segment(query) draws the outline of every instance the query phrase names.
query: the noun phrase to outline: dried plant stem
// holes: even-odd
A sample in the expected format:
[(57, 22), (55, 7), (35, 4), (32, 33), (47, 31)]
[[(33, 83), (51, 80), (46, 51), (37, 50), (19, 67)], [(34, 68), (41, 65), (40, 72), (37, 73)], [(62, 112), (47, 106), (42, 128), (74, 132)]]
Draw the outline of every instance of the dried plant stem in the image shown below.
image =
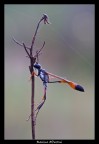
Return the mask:
[(31, 86), (32, 90), (31, 101), (31, 119), (32, 133), (32, 139), (35, 139), (35, 116), (34, 103), (34, 87), (35, 89), (34, 84), (34, 75), (32, 78), (32, 84), (31, 82), (32, 88)]
[[(27, 47), (24, 43), (21, 43), (16, 40), (13, 38), (12, 38), (14, 42), (20, 46), (22, 46), (27, 54), (27, 57), (30, 58), (30, 67), (29, 65), (30, 75), (31, 73), (31, 76), (34, 71), (33, 66), (36, 61), (36, 58), (38, 62), (38, 56), (42, 53), (40, 53), (43, 48), (45, 44), (45, 40), (43, 44), (43, 46), (39, 49), (41, 50), (37, 50), (35, 55), (33, 55), (33, 48), (37, 33), (40, 23), (40, 22), (44, 20), (45, 25), (47, 23), (49, 23), (47, 21), (48, 19), (46, 14), (43, 14), (42, 18), (40, 19), (37, 25), (34, 35), (32, 39), (31, 47)], [(35, 88), (34, 81), (35, 81), (34, 76), (32, 76), (31, 81), (31, 121), (32, 135), (32, 139), (35, 140), (35, 126), (36, 120), (34, 106), (34, 86)]]
[[(32, 133), (32, 139), (35, 139), (35, 122), (36, 124), (35, 120), (35, 116), (34, 103), (34, 76), (32, 76), (32, 81), (31, 86), (32, 90), (31, 101), (31, 119)], [(39, 26), (40, 23), (43, 19), (43, 17), (42, 17), (37, 26), (35, 33), (33, 37), (30, 51), (30, 55), (32, 58), (30, 60), (30, 68), (31, 66), (30, 71), (32, 75), (32, 72), (34, 72), (33, 66), (35, 62), (36, 58), (33, 57), (33, 48), (36, 36)]]

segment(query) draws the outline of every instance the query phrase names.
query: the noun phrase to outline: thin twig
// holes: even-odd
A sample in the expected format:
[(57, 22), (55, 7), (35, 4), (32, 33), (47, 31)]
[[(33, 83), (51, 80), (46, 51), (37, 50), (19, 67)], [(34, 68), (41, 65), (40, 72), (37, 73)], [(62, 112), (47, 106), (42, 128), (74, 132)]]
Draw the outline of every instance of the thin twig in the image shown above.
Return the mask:
[(44, 19), (44, 16), (43, 16), (38, 23), (35, 33), (32, 40), (31, 48), (31, 52), (32, 52), (34, 44), (35, 39), (39, 26), (40, 22)]
[(43, 53), (40, 53), (43, 48), (45, 44), (45, 40), (43, 44), (43, 45), (40, 50), (38, 50), (36, 51), (36, 55), (33, 57), (37, 59), (37, 62), (39, 62), (38, 56), (42, 54)]
[(45, 40), (43, 44), (43, 45), (39, 51), (37, 52), (40, 53), (43, 48), (45, 44)]
[[(12, 38), (14, 41), (14, 42), (23, 47), (23, 43), (22, 45), (21, 43), (17, 41), (12, 37)], [(26, 48), (30, 50), (30, 47), (25, 46)]]
[(23, 46), (26, 52), (30, 58), (31, 60), (31, 57), (29, 53), (26, 48), (25, 44), (23, 42)]
[(41, 51), (44, 47), (45, 43), (45, 40), (43, 44), (44, 45), (40, 48), (41, 49), (37, 51), (35, 56), (33, 57), (35, 57), (39, 56)]

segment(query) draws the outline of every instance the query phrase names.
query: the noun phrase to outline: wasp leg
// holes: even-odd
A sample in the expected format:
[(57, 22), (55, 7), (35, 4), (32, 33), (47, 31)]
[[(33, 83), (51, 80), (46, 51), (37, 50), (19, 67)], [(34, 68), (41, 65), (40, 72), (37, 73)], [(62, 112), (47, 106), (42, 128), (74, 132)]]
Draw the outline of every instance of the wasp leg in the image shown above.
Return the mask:
[(41, 108), (44, 104), (46, 99), (46, 86), (44, 89), (44, 95), (41, 102), (40, 103), (37, 107), (35, 111), (37, 111), (36, 114), (35, 120), (36, 119), (39, 112)]
[(32, 76), (39, 76), (33, 71), (29, 80), (33, 79), (32, 78)]
[(47, 88), (45, 86), (44, 91), (44, 97), (43, 95), (42, 100), (46, 100), (46, 92)]
[[(27, 120), (26, 118), (26, 121), (30, 121), (29, 120), (32, 114), (30, 114), (28, 118)], [(39, 104), (35, 104), (34, 102), (34, 106), (38, 105)], [(32, 103), (32, 105), (33, 105), (33, 104)]]

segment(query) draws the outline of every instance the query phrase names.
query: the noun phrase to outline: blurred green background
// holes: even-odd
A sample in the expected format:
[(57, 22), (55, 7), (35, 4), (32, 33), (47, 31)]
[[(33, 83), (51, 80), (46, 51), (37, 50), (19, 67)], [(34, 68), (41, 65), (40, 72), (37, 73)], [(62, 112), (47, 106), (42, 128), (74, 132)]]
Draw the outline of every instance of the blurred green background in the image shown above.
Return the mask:
[[(16, 40), (23, 42), (28, 46), (31, 46), (31, 41), (36, 28), (38, 22), (44, 13), (48, 14), (50, 21), (53, 24), (48, 25), (44, 25), (42, 21), (38, 31), (34, 47), (34, 53), (39, 47), (40, 49), (45, 40), (45, 46), (39, 59), (40, 62), (43, 68), (52, 73), (66, 78), (75, 82), (83, 86), (85, 90), (84, 93), (71, 89), (68, 85), (62, 84), (49, 84), (47, 92), (47, 99), (37, 118), (36, 127), (36, 139), (94, 139), (94, 101), (95, 97), (94, 90), (94, 55), (95, 45), (94, 47), (95, 40), (94, 35), (95, 31), (94, 29), (95, 21), (94, 23), (95, 15), (95, 6), (93, 5), (38, 5), (9, 5), (5, 5), (4, 13), (5, 39), (5, 99), (4, 97), (5, 103), (5, 120), (4, 125), (5, 139), (31, 139), (31, 120), (27, 122), (26, 120), (31, 112), (31, 82), (29, 82), (30, 73), (28, 67), (30, 63), (29, 59), (26, 57), (26, 53), (23, 47), (21, 47), (15, 43), (12, 39), (13, 35)], [(38, 78), (36, 78), (35, 83), (35, 103), (39, 103), (43, 94), (43, 86), (41, 80)]]

